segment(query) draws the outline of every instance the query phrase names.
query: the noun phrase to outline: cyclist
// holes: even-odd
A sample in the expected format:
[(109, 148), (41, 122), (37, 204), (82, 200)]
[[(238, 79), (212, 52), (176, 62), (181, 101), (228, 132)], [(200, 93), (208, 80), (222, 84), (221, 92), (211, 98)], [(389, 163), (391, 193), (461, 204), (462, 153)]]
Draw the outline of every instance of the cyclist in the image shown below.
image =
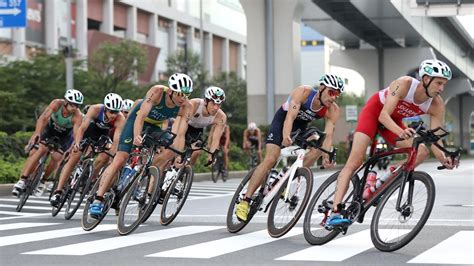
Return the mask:
[[(162, 132), (161, 125), (165, 120), (171, 117), (177, 117), (175, 124), (184, 128), (183, 124), (188, 122), (188, 117), (181, 118), (184, 114), (188, 113), (187, 108), (193, 108), (187, 99), (192, 92), (193, 87), (193, 83), (190, 77), (185, 74), (176, 73), (171, 75), (168, 82), (169, 86), (156, 85), (149, 89), (144, 99), (137, 103), (130, 113), (125, 124), (119, 140), (118, 150), (111, 164), (105, 170), (101, 179), (101, 182), (94, 201), (90, 206), (89, 210), (91, 217), (99, 217), (103, 214), (104, 202), (103, 196), (113, 184), (117, 173), (126, 163), (132, 149), (132, 145), (141, 146), (143, 140), (141, 134), (143, 130), (147, 129), (149, 133), (158, 132)], [(177, 146), (184, 146), (184, 139), (177, 138), (175, 142)]]
[(245, 153), (249, 156), (250, 156), (251, 148), (254, 147), (257, 149), (258, 158), (258, 162), (262, 162), (262, 146), (261, 141), (262, 137), (261, 135), (261, 131), (254, 122), (249, 122), (248, 127), (244, 130), (243, 135), (243, 148)]
[(124, 101), (123, 99), (123, 103), (122, 112), (125, 118), (127, 118), (129, 113), (131, 110), (133, 106), (134, 102), (134, 101), (129, 99), (125, 99)]
[[(68, 161), (64, 166), (60, 174), (58, 185), (50, 201), (52, 206), (57, 206), (60, 200), (63, 188), (69, 177), (79, 161), (82, 155), (81, 148), (81, 144), (84, 140), (89, 138), (97, 142), (102, 135), (111, 136), (113, 139), (113, 144), (110, 150), (115, 153), (119, 137), (126, 119), (121, 112), (123, 102), (121, 97), (117, 94), (113, 93), (108, 93), (104, 99), (104, 104), (99, 104), (91, 105), (83, 119), (75, 138), (71, 153)], [(109, 159), (108, 155), (104, 153), (100, 153), (94, 163), (94, 172), (91, 176), (95, 177), (101, 168), (105, 166)]]
[[(441, 95), (447, 83), (452, 78), (452, 72), (448, 65), (438, 60), (425, 60), (420, 64), (419, 73), (421, 81), (411, 77), (403, 76), (393, 81), (390, 86), (372, 95), (360, 113), (358, 121), (364, 122), (357, 125), (354, 136), (353, 146), (346, 164), (339, 174), (336, 191), (334, 196), (333, 211), (327, 223), (328, 228), (337, 225), (350, 224), (349, 220), (343, 217), (340, 212), (345, 207), (341, 203), (343, 197), (347, 191), (352, 174), (356, 171), (363, 162), (364, 156), (367, 148), (378, 133), (390, 144), (397, 147), (411, 147), (413, 139), (410, 139), (415, 132), (413, 128), (407, 128), (402, 122), (403, 118), (426, 114), (430, 115), (432, 129), (443, 125), (445, 107)], [(432, 150), (436, 158), (448, 169), (453, 169), (453, 164), (450, 157), (446, 157), (443, 152), (433, 145)], [(421, 143), (415, 164), (419, 166), (429, 155), (429, 151), (425, 145)], [(405, 139), (403, 141), (394, 142), (398, 138)]]
[[(227, 118), (226, 114), (221, 110), (221, 105), (225, 100), (225, 93), (220, 87), (211, 86), (205, 90), (205, 99), (196, 98), (191, 100), (190, 101), (193, 106), (193, 112), (189, 121), (186, 133), (186, 138), (191, 143), (195, 141), (199, 134), (202, 134), (205, 127), (212, 125), (216, 128), (215, 129), (210, 137), (213, 144), (210, 147), (209, 151), (212, 153), (219, 149), (219, 141), (224, 130)], [(201, 152), (197, 151), (192, 154), (191, 161), (191, 166), (195, 163)], [(212, 155), (209, 154), (208, 162), (212, 161)]]
[[(71, 132), (75, 133), (80, 125), (82, 120), (81, 111), (80, 113), (79, 107), (83, 102), (84, 97), (80, 91), (72, 89), (68, 89), (65, 94), (63, 99), (56, 99), (52, 101), (38, 119), (35, 130), (27, 144), (31, 147), (38, 138), (43, 141), (53, 137), (58, 137), (63, 151), (67, 150), (69, 148)], [(20, 179), (14, 186), (12, 193), (13, 195), (18, 196), (20, 191), (24, 190), (26, 180), (36, 166), (40, 158), (48, 151), (46, 145), (40, 144), (38, 149), (35, 153), (31, 153), (24, 165)], [(55, 152), (52, 155), (52, 161), (56, 164), (51, 169), (56, 169), (62, 157), (61, 153)]]
[[(340, 110), (338, 106), (335, 102), (344, 90), (344, 82), (340, 77), (330, 74), (325, 74), (320, 79), (318, 88), (305, 85), (299, 86), (292, 90), (287, 100), (276, 112), (271, 125), (266, 141), (266, 155), (264, 159), (256, 168), (249, 182), (248, 188), (245, 197), (237, 206), (236, 215), (238, 219), (245, 222), (247, 219), (249, 208), (250, 198), (263, 181), (267, 172), (274, 166), (281, 152), (281, 145), (286, 147), (292, 144), (290, 133), (299, 129), (304, 130), (310, 122), (316, 119), (325, 119), (325, 127), (326, 137), (322, 145), (325, 149), (329, 150), (332, 144), (332, 137), (335, 125), (340, 115)], [(316, 160), (321, 156), (321, 151), (312, 148), (305, 157), (304, 166), (312, 166)], [(329, 162), (329, 155), (323, 154), (323, 164), (325, 168), (333, 167), (333, 163)]]

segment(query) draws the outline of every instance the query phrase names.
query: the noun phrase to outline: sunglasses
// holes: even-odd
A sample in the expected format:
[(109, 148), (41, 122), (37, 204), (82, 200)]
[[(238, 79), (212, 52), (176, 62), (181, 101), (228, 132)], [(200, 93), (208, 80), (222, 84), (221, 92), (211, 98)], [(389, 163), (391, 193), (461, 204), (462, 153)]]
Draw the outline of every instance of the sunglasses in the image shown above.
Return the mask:
[(128, 114), (130, 112), (126, 111), (121, 111), (125, 114)]
[(180, 92), (176, 92), (176, 94), (179, 98), (180, 97), (188, 99), (190, 95), (191, 94)]
[(339, 97), (341, 94), (341, 92), (337, 90), (329, 89), (328, 92), (329, 96), (334, 97)]
[(73, 107), (78, 108), (82, 105), (74, 103), (70, 102), (67, 103)]
[(121, 111), (107, 109), (108, 112), (112, 114), (117, 114)]
[(224, 99), (224, 95), (218, 96), (215, 94), (214, 94), (210, 97), (215, 100), (219, 100), (224, 101), (225, 97)]

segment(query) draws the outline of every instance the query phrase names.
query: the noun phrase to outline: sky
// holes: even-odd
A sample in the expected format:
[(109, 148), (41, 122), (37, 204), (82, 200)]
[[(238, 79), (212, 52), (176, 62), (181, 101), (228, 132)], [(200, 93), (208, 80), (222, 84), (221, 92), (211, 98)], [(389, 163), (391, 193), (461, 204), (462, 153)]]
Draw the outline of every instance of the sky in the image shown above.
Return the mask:
[(460, 23), (464, 26), (465, 30), (469, 33), (472, 39), (474, 39), (474, 15), (467, 15), (463, 16), (456, 16), (456, 17)]

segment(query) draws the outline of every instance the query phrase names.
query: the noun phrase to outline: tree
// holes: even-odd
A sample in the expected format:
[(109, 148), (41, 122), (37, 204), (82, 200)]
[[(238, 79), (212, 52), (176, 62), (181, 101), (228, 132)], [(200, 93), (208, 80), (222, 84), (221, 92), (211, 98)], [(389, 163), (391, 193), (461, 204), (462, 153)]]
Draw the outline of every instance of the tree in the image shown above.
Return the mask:
[(192, 51), (179, 50), (175, 53), (169, 56), (166, 61), (167, 69), (166, 75), (170, 76), (175, 73), (184, 73), (190, 76), (193, 81), (194, 85), (193, 86), (194, 90), (191, 97), (201, 97), (203, 94), (203, 90), (209, 85), (208, 80), (208, 75), (201, 63), (201, 60), (199, 54)]
[(246, 81), (238, 77), (234, 71), (230, 73), (221, 73), (215, 76), (212, 81), (211, 85), (221, 87), (225, 92), (226, 96), (226, 100), (222, 106), (222, 108), (226, 113), (228, 117), (228, 121), (232, 123), (242, 124), (246, 124), (247, 120), (247, 94)]
[(147, 62), (146, 55), (141, 46), (136, 42), (128, 40), (125, 40), (118, 43), (104, 43), (98, 50), (94, 52), (90, 58), (89, 67), (90, 65), (91, 78), (94, 83), (96, 88), (103, 93), (116, 92), (118, 87), (124, 83), (127, 83), (134, 75), (142, 73), (145, 69)]

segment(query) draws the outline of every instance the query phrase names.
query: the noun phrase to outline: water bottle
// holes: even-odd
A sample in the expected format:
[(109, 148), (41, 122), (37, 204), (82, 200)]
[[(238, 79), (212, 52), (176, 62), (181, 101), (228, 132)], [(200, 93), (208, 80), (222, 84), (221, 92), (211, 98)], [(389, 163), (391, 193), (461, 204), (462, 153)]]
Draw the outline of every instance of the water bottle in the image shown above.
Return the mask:
[(124, 169), (121, 176), (120, 175), (119, 183), (117, 187), (118, 191), (122, 191), (122, 190), (127, 183), (130, 177), (134, 175), (138, 169), (134, 169), (139, 167), (137, 166), (134, 167), (136, 168), (132, 168), (130, 165), (126, 165), (124, 168)]
[(268, 181), (265, 186), (264, 191), (264, 195), (265, 195), (271, 190), (272, 186), (276, 179), (278, 175), (278, 172), (274, 169), (272, 169), (269, 175), (270, 176)]
[(376, 186), (377, 189), (382, 186), (385, 181), (398, 169), (394, 166), (390, 166), (388, 171), (383, 175), (379, 178), (377, 179)]
[(166, 191), (169, 186), (170, 186), (173, 181), (175, 176), (176, 176), (178, 169), (176, 167), (172, 166), (170, 170), (166, 173), (164, 181), (162, 186), (162, 190), (165, 191)]
[(368, 175), (367, 176), (365, 187), (364, 186), (363, 199), (365, 199), (366, 200), (370, 198), (373, 192), (375, 192), (375, 189), (377, 177), (377, 173), (374, 171), (369, 171)]

